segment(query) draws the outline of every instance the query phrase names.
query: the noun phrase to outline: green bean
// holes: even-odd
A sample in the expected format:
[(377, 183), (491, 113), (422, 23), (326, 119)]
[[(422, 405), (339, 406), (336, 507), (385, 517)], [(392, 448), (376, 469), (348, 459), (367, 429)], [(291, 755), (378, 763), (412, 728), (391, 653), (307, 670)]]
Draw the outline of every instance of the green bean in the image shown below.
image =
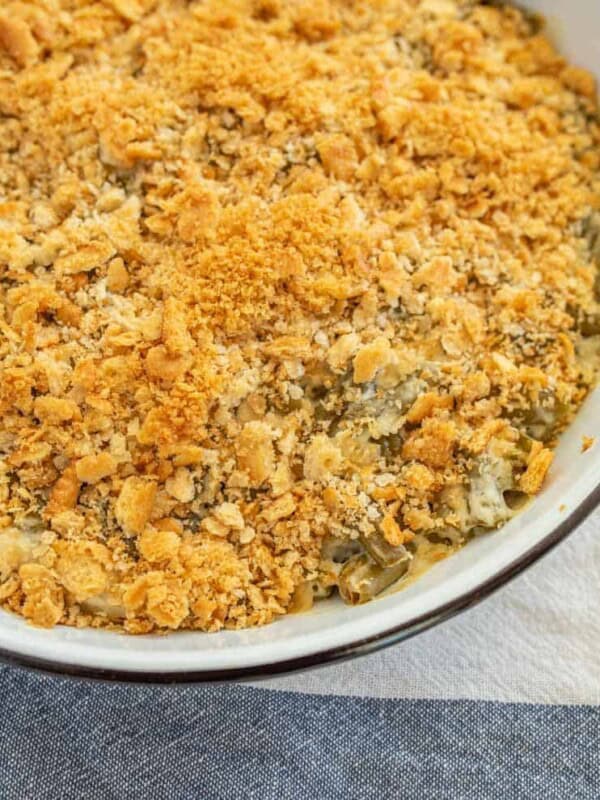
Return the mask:
[(338, 587), (341, 597), (347, 604), (354, 605), (361, 604), (371, 600), (406, 574), (408, 570), (410, 559), (397, 563), (394, 567), (383, 568), (369, 554), (365, 553), (354, 557), (345, 564), (340, 574)]
[(529, 407), (515, 410), (509, 417), (518, 425), (524, 427), (527, 435), (542, 441), (547, 441), (553, 437), (556, 431), (569, 413), (569, 406), (556, 398), (553, 392), (544, 389), (540, 394), (540, 398), (537, 404)]
[(360, 539), (365, 549), (374, 560), (382, 567), (391, 567), (409, 558), (408, 552), (403, 545), (393, 546), (388, 543), (381, 532), (377, 531), (367, 536), (361, 536)]

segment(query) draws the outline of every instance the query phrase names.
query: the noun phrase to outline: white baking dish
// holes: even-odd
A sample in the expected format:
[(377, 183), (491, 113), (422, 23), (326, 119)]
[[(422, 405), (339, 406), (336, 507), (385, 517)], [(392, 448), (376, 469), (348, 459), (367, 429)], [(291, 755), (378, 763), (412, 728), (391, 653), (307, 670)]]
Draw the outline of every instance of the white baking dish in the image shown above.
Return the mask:
[[(308, 614), (287, 617), (267, 627), (238, 632), (226, 631), (217, 634), (179, 633), (168, 636), (131, 637), (104, 631), (59, 627), (43, 631), (30, 626), (20, 618), (0, 611), (0, 656), (7, 660), (60, 673), (143, 681), (189, 681), (272, 674), (358, 655), (411, 636), (476, 602), (513, 577), (569, 534), (600, 501), (600, 443), (581, 454), (582, 435), (600, 436), (600, 390), (594, 393), (562, 440), (544, 491), (526, 510), (497, 533), (476, 539), (452, 558), (440, 563), (407, 589), (360, 607), (347, 607), (337, 600), (322, 601)], [(562, 49), (573, 61), (600, 74), (600, 3), (596, 0), (531, 0), (526, 6), (547, 15), (550, 30)]]

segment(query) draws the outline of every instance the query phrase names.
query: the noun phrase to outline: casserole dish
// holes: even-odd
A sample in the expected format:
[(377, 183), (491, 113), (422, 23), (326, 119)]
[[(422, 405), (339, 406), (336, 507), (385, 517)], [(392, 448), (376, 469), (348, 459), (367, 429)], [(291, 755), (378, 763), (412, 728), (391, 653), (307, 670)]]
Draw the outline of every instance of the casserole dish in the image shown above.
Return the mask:
[[(497, 535), (478, 538), (452, 559), (437, 565), (417, 583), (359, 609), (345, 608), (333, 599), (318, 605), (308, 614), (288, 617), (265, 629), (242, 631), (226, 631), (206, 637), (184, 632), (169, 637), (151, 636), (128, 638), (104, 631), (60, 628), (45, 632), (25, 625), (21, 620), (3, 613), (0, 622), (0, 650), (7, 659), (64, 673), (154, 681), (218, 679), (279, 672), (357, 654), (412, 635), (476, 601), (512, 577), (568, 534), (597, 503), (599, 490), (596, 484), (599, 468), (597, 447), (581, 452), (582, 436), (593, 436), (599, 398), (593, 395), (563, 438), (544, 493)], [(581, 4), (563, 20), (558, 2), (529, 3), (531, 10), (544, 12), (564, 54), (581, 65), (599, 71), (600, 47), (588, 31), (600, 29), (600, 13), (589, 4)]]

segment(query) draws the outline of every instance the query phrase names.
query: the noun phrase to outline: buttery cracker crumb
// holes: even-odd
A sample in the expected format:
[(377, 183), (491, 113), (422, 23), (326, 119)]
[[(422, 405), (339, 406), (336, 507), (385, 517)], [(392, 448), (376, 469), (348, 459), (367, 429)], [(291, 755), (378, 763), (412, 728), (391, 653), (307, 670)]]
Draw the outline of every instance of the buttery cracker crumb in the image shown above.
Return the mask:
[(189, 469), (182, 467), (178, 467), (173, 475), (165, 480), (165, 489), (170, 495), (180, 502), (185, 503), (191, 502), (195, 496), (195, 488), (192, 474)]
[(22, 68), (30, 66), (35, 63), (38, 57), (39, 49), (38, 45), (26, 20), (22, 19), (17, 16), (10, 16), (9, 13), (0, 13), (0, 43), (17, 63)]
[(35, 625), (42, 627), (52, 627), (59, 621), (62, 616), (64, 608), (64, 599), (62, 590), (50, 570), (41, 565), (31, 563), (23, 565), (19, 571), (24, 599), (22, 610), (23, 615)]
[(126, 533), (141, 533), (149, 520), (151, 515), (157, 490), (156, 483), (136, 476), (130, 476), (124, 481), (115, 505), (115, 513), (118, 523)]
[(288, 492), (275, 500), (263, 511), (263, 517), (269, 522), (274, 522), (292, 515), (296, 507), (295, 501), (291, 493)]
[(75, 419), (81, 419), (80, 411), (75, 403), (66, 399), (45, 396), (36, 398), (34, 405), (34, 414), (40, 420), (52, 423), (66, 422)]
[(227, 502), (219, 505), (214, 511), (214, 515), (219, 522), (229, 528), (235, 530), (242, 530), (245, 525), (244, 518), (237, 505)]
[(595, 437), (591, 436), (586, 436), (582, 436), (582, 441), (581, 452), (583, 453), (589, 450), (595, 443)]
[(56, 563), (56, 573), (63, 587), (72, 594), (78, 603), (100, 594), (107, 588), (108, 578), (104, 565), (107, 560), (108, 553), (105, 547), (97, 543), (81, 541), (82, 542), (67, 542), (61, 543), (58, 549), (59, 556)]
[(91, 455), (83, 457), (76, 462), (76, 472), (78, 480), (85, 483), (95, 483), (115, 473), (117, 466), (112, 456), (107, 452), (102, 452), (95, 455)]
[(176, 532), (168, 530), (157, 530), (150, 528), (146, 528), (138, 538), (138, 548), (142, 556), (150, 562), (155, 563), (172, 559), (177, 555), (181, 542), (181, 538)]
[(325, 435), (319, 435), (315, 437), (307, 448), (304, 463), (304, 473), (307, 479), (317, 481), (325, 481), (339, 470), (342, 463), (342, 454), (338, 446)]
[(533, 456), (528, 465), (520, 480), (520, 485), (523, 490), (529, 494), (534, 494), (538, 492), (546, 476), (546, 474), (552, 462), (554, 455), (552, 451), (543, 447)]
[(385, 540), (391, 545), (395, 547), (406, 543), (414, 538), (414, 534), (410, 531), (403, 531), (392, 516), (388, 514), (383, 519), (380, 524)]
[(254, 485), (260, 485), (273, 471), (275, 465), (272, 441), (272, 431), (268, 424), (257, 421), (250, 421), (245, 424), (238, 439), (237, 458), (240, 468), (247, 471)]
[(48, 501), (45, 508), (45, 515), (50, 518), (66, 510), (72, 509), (76, 506), (80, 487), (80, 482), (77, 476), (76, 467), (74, 463), (65, 468), (52, 487), (50, 491)]
[(377, 339), (361, 348), (355, 357), (353, 363), (354, 369), (353, 378), (355, 383), (364, 383), (373, 379), (376, 375), (377, 371), (389, 363), (391, 356), (391, 350), (389, 342), (385, 337), (378, 337)]
[(107, 287), (110, 292), (121, 293), (125, 291), (129, 283), (129, 273), (128, 273), (122, 258), (118, 257), (111, 260), (107, 269)]

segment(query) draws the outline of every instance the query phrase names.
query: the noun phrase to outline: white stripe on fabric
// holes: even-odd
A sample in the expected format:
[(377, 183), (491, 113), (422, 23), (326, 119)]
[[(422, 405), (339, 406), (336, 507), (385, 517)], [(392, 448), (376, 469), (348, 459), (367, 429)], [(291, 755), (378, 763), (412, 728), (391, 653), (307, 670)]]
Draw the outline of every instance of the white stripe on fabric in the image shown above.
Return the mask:
[(409, 641), (379, 653), (345, 663), (261, 683), (269, 688), (328, 694), (399, 698), (473, 699), (558, 704), (600, 704), (600, 512), (596, 512), (575, 534), (516, 580), (481, 605)]

